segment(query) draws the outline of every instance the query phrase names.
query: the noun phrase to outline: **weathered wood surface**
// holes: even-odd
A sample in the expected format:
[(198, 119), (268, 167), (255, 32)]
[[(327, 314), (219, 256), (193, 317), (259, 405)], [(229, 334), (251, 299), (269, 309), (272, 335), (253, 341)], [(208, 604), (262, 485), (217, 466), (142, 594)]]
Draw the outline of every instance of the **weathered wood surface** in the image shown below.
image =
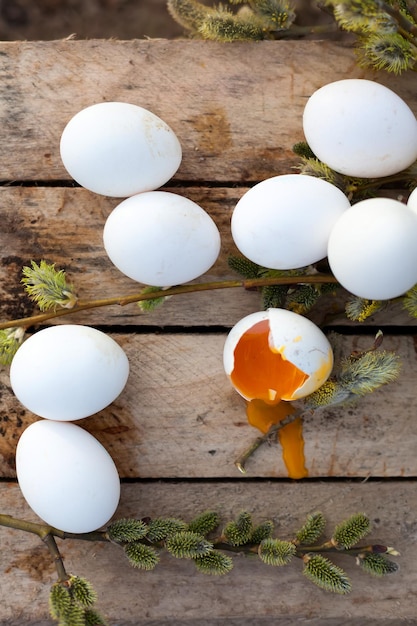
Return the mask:
[[(122, 478), (239, 478), (239, 473), (232, 462), (259, 434), (246, 420), (245, 403), (232, 388), (223, 371), (222, 354), (225, 334), (144, 334), (112, 335), (126, 351), (131, 369), (127, 386), (119, 398), (101, 413), (78, 422), (102, 442), (112, 455)], [(371, 477), (413, 477), (417, 475), (415, 401), (415, 382), (417, 375), (417, 358), (413, 338), (406, 336), (386, 336), (385, 347), (397, 351), (403, 358), (403, 372), (398, 382), (382, 389), (351, 406), (318, 411), (314, 415), (306, 414), (304, 433), (306, 462), (310, 477), (352, 477), (365, 479)], [(36, 418), (18, 403), (8, 388), (7, 371), (2, 371), (0, 379), (3, 383), (0, 438), (1, 478), (14, 477), (14, 458), (16, 442), (23, 429)], [(282, 461), (279, 447), (274, 445), (261, 448), (247, 465), (248, 477), (286, 477), (287, 473)], [(345, 336), (340, 350), (347, 355), (353, 351), (370, 348), (373, 336)]]
[[(138, 293), (142, 286), (126, 277), (115, 268), (104, 251), (102, 233), (106, 219), (112, 210), (121, 201), (94, 194), (82, 188), (62, 187), (16, 187), (0, 186), (0, 208), (2, 239), (2, 257), (0, 267), (0, 309), (4, 319), (13, 319), (32, 314), (35, 310), (33, 303), (27, 298), (20, 284), (21, 268), (34, 260), (45, 259), (67, 270), (69, 280), (75, 284), (78, 295), (83, 301), (102, 297)], [(238, 288), (173, 297), (161, 307), (143, 316), (135, 304), (85, 311), (70, 317), (77, 323), (88, 323), (97, 325), (183, 327), (215, 326), (232, 327), (242, 316), (261, 309), (261, 299), (258, 292)], [(184, 187), (167, 187), (166, 190), (183, 195), (203, 207), (212, 217), (220, 231), (222, 244), (219, 258), (209, 272), (193, 282), (239, 278), (228, 266), (228, 256), (239, 253), (231, 237), (230, 224), (233, 209), (248, 187), (238, 186), (226, 187), (188, 186)], [(344, 312), (345, 303), (348, 296), (342, 289), (324, 297), (308, 314), (311, 319), (322, 326), (351, 325)], [(367, 320), (363, 326), (414, 326), (417, 322), (397, 303), (389, 303), (386, 308)]]
[(69, 180), (59, 158), (59, 139), (66, 122), (83, 107), (100, 101), (117, 100), (131, 102), (150, 109), (173, 127), (183, 147), (183, 163), (174, 179), (190, 181), (223, 181), (247, 184), (276, 174), (287, 173), (296, 161), (292, 152), (293, 143), (303, 139), (302, 114), (307, 99), (314, 90), (326, 83), (345, 77), (368, 77), (389, 85), (417, 111), (415, 95), (417, 78), (408, 74), (398, 77), (375, 74), (357, 67), (353, 50), (330, 42), (288, 41), (225, 45), (212, 42), (190, 41), (92, 41), (18, 42), (0, 44), (0, 78), (2, 86), (0, 117), (2, 143), (5, 157), (2, 161), (1, 179), (6, 181), (35, 180)]
[[(330, 296), (310, 313), (313, 320), (328, 327), (343, 325), (342, 347), (345, 352), (369, 346), (378, 327), (385, 326), (385, 347), (398, 351), (404, 364), (400, 380), (349, 408), (316, 413), (305, 420), (305, 449), (310, 478), (298, 483), (288, 481), (278, 446), (264, 447), (250, 461), (246, 478), (233, 467), (234, 458), (259, 434), (246, 423), (244, 403), (231, 387), (222, 370), (222, 351), (227, 329), (241, 317), (260, 308), (259, 294), (238, 289), (172, 298), (153, 314), (140, 315), (135, 305), (102, 309), (59, 320), (102, 326), (125, 348), (132, 366), (127, 388), (110, 408), (79, 423), (102, 441), (114, 458), (125, 484), (118, 515), (181, 515), (187, 518), (209, 507), (218, 507), (227, 518), (248, 507), (258, 517), (280, 519), (284, 537), (312, 510), (323, 509), (332, 524), (361, 509), (375, 522), (375, 540), (389, 542), (402, 552), (400, 574), (381, 581), (365, 576), (352, 562), (346, 565), (355, 585), (350, 597), (332, 597), (303, 581), (297, 565), (277, 570), (239, 559), (227, 580), (196, 576), (190, 563), (165, 559), (160, 569), (145, 574), (131, 570), (115, 547), (67, 542), (63, 547), (69, 570), (91, 578), (100, 594), (100, 604), (112, 624), (120, 626), (266, 626), (305, 623), (320, 625), (417, 623), (413, 594), (417, 583), (415, 533), (416, 440), (415, 383), (417, 371), (414, 322), (396, 304), (367, 321), (366, 335), (355, 334), (343, 315), (343, 299)], [(291, 172), (298, 161), (292, 152), (293, 143), (303, 139), (301, 117), (308, 95), (325, 83), (345, 77), (368, 77), (392, 87), (417, 112), (417, 75), (379, 75), (356, 67), (353, 49), (330, 42), (269, 42), (229, 45), (195, 41), (93, 41), (76, 41), (0, 43), (0, 210), (0, 318), (11, 319), (32, 313), (34, 307), (23, 295), (19, 284), (21, 267), (32, 259), (46, 258), (67, 270), (82, 299), (136, 292), (139, 287), (116, 271), (104, 254), (101, 237), (105, 219), (119, 200), (101, 197), (73, 185), (59, 158), (59, 136), (70, 117), (86, 105), (107, 100), (132, 101), (160, 115), (176, 131), (183, 147), (183, 164), (166, 188), (194, 199), (213, 216), (222, 234), (222, 252), (217, 263), (202, 280), (231, 277), (226, 257), (235, 251), (228, 228), (233, 207), (250, 184), (273, 175)], [(54, 575), (50, 561), (38, 539), (0, 528), (0, 625), (48, 625), (46, 597)], [(32, 518), (13, 479), (15, 446), (22, 429), (36, 418), (20, 406), (11, 393), (6, 368), (0, 373), (0, 479), (1, 510), (14, 515)]]
[[(276, 568), (236, 555), (234, 569), (225, 577), (196, 576), (193, 563), (166, 556), (153, 572), (141, 572), (130, 567), (120, 548), (112, 545), (70, 541), (60, 542), (66, 565), (70, 571), (94, 581), (99, 595), (99, 605), (112, 624), (119, 626), (152, 626), (170, 624), (177, 626), (200, 624), (207, 626), (268, 626), (312, 623), (316, 626), (341, 626), (357, 624), (392, 624), (415, 623), (415, 569), (416, 547), (414, 495), (414, 484), (399, 482), (284, 484), (272, 481), (258, 483), (237, 481), (220, 483), (146, 483), (123, 486), (120, 512), (121, 516), (177, 516), (179, 511), (184, 519), (191, 520), (195, 512), (217, 509), (225, 523), (242, 510), (250, 510), (255, 521), (274, 520), (277, 538), (290, 539), (310, 512), (321, 509), (328, 521), (327, 534), (347, 515), (366, 509), (374, 529), (364, 542), (394, 545), (402, 554), (396, 560), (401, 566), (400, 574), (378, 580), (357, 568), (354, 558), (338, 555), (333, 560), (351, 576), (353, 589), (348, 598), (321, 591), (303, 578), (298, 560), (287, 566)], [(46, 550), (38, 538), (1, 528), (0, 574), (2, 581), (0, 589), (2, 625), (10, 626), (38, 623), (47, 617), (46, 604), (50, 584), (54, 581), (53, 568)], [(10, 512), (33, 519), (16, 486), (1, 484), (0, 496)], [(5, 582), (8, 578), (14, 580), (13, 593)], [(364, 614), (371, 620), (362, 621)], [(20, 613), (14, 609), (17, 602)]]

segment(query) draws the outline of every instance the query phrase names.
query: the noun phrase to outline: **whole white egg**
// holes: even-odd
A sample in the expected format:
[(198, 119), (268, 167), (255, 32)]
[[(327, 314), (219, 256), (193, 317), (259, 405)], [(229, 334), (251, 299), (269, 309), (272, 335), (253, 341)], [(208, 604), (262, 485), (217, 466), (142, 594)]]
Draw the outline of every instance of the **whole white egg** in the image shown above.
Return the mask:
[(77, 533), (84, 533), (97, 530), (108, 522), (117, 508), (120, 496), (120, 481), (116, 467), (111, 457), (101, 443), (85, 430), (73, 424), (48, 420), (42, 420), (32, 424), (24, 430), (18, 442), (16, 453), (16, 469), (18, 482), (24, 498), (35, 513), (48, 524), (66, 532)]
[(417, 215), (401, 202), (387, 198), (372, 198), (358, 202), (350, 210), (343, 214), (334, 227), (329, 239), (328, 260), (333, 274), (343, 287), (356, 296), (372, 300), (385, 300), (400, 296), (417, 283)]
[(220, 234), (212, 218), (196, 203), (180, 195), (162, 191), (154, 191), (136, 195), (121, 202), (111, 213), (106, 221), (103, 234), (104, 247), (111, 261), (122, 273), (136, 281), (149, 285), (164, 287), (187, 282), (205, 273), (216, 262), (220, 249)]
[(235, 207), (232, 215), (231, 230), (234, 242), (242, 254), (252, 261), (267, 268), (284, 270), (303, 267), (323, 259), (327, 253), (328, 238), (333, 226), (342, 213), (350, 206), (349, 200), (341, 190), (324, 180), (311, 176), (299, 174), (289, 174), (269, 178), (257, 184), (244, 194)]
[(127, 197), (145, 191), (156, 189), (168, 181), (178, 169), (182, 158), (181, 146), (177, 137), (171, 128), (161, 119), (150, 111), (134, 104), (119, 102), (105, 102), (92, 105), (80, 111), (68, 122), (62, 134), (60, 144), (61, 159), (68, 173), (82, 186), (89, 190), (102, 195), (117, 197)]
[(224, 369), (236, 390), (247, 400), (259, 399), (271, 404), (276, 404), (282, 400), (289, 401), (304, 397), (313, 392), (325, 382), (331, 373), (333, 365), (333, 350), (326, 336), (312, 321), (296, 313), (284, 309), (272, 308), (265, 311), (255, 312), (241, 319), (231, 330), (226, 339), (223, 354)]
[(308, 100), (304, 110), (303, 119), (304, 135), (311, 149), (318, 158), (336, 171), (349, 176), (369, 178), (392, 175), (410, 166), (417, 158), (417, 120), (409, 107), (398, 95), (388, 88), (373, 81), (362, 79), (345, 79), (327, 84), (314, 92)]
[(20, 346), (13, 359), (10, 369), (10, 383), (16, 397), (27, 409), (44, 418), (67, 421), (84, 418), (103, 409), (117, 398), (126, 384), (129, 372), (128, 358), (122, 348), (108, 335), (91, 327), (79, 325), (62, 325), (46, 328), (35, 333)]

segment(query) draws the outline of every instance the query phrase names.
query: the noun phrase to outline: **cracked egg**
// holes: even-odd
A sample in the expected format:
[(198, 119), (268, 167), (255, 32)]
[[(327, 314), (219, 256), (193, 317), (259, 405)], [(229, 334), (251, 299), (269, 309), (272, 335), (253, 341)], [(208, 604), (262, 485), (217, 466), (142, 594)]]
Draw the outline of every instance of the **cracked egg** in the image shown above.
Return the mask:
[(226, 340), (224, 348), (224, 369), (235, 389), (247, 400), (262, 400), (268, 404), (278, 404), (281, 400), (292, 401), (309, 395), (321, 386), (330, 375), (333, 365), (333, 353), (330, 343), (322, 331), (310, 320), (296, 313), (282, 309), (275, 308), (250, 314), (239, 321), (231, 330)]
[(302, 419), (290, 402), (305, 397), (320, 387), (330, 375), (333, 365), (333, 352), (330, 344), (323, 332), (312, 322), (303, 316), (283, 309), (272, 308), (265, 311), (256, 312), (241, 319), (231, 330), (226, 340), (224, 348), (224, 368), (234, 388), (248, 401), (246, 412), (249, 424), (266, 434), (271, 427), (295, 413), (294, 420), (278, 430), (277, 438), (282, 448), (282, 457), (290, 478), (299, 479), (307, 476), (308, 472), (305, 466)]

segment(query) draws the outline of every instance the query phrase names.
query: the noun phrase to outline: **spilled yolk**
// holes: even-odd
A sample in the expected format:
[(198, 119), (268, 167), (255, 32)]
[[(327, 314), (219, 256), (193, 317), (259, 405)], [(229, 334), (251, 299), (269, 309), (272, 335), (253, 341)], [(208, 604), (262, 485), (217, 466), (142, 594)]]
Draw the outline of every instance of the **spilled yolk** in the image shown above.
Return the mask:
[[(278, 439), (281, 445), (283, 458), (289, 477), (296, 479), (307, 477), (308, 473), (305, 466), (304, 447), (304, 443), (302, 431), (302, 421), (299, 416), (294, 421), (280, 429), (278, 432)], [(295, 408), (288, 402), (282, 401), (275, 405), (267, 404), (261, 400), (251, 400), (247, 406), (247, 415), (249, 424), (259, 429), (263, 434), (267, 433), (270, 428), (295, 412)]]
[[(294, 407), (288, 402), (282, 400), (283, 397), (291, 397), (295, 391), (301, 387), (309, 376), (290, 362), (284, 359), (281, 353), (270, 344), (270, 329), (268, 320), (264, 320), (254, 325), (244, 333), (236, 345), (234, 353), (234, 368), (231, 374), (231, 380), (236, 389), (245, 397), (250, 399), (247, 406), (247, 412), (248, 422), (263, 433), (267, 432), (270, 427), (295, 412)], [(283, 459), (287, 469), (289, 477), (296, 479), (308, 476), (305, 466), (304, 445), (302, 430), (302, 421), (299, 417), (293, 422), (285, 426), (278, 431), (278, 438), (282, 448)]]
[(234, 356), (234, 368), (231, 374), (231, 380), (236, 389), (246, 398), (255, 399), (261, 399), (268, 403), (276, 404), (284, 397), (290, 397), (306, 380), (308, 376), (289, 361), (285, 360), (280, 352), (270, 345), (269, 339), (270, 333), (269, 320), (264, 320), (257, 323), (244, 333), (235, 347)]

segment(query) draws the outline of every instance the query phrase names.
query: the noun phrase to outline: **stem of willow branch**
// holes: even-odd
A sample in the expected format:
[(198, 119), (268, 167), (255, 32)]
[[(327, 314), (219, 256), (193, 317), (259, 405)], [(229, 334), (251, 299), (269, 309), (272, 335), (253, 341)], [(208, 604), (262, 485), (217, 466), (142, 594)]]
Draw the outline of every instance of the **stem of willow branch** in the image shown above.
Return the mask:
[(139, 293), (128, 295), (88, 301), (78, 301), (77, 305), (70, 309), (64, 308), (6, 322), (0, 323), (0, 330), (15, 327), (28, 327), (52, 319), (90, 309), (117, 305), (121, 306), (142, 301), (171, 296), (211, 290), (238, 288), (252, 289), (259, 287), (274, 285), (306, 284), (337, 283), (335, 277), (330, 274), (318, 274), (249, 279), (220, 281), (182, 285), (145, 293)]
[(56, 541), (53, 535), (49, 533), (43, 539), (44, 542), (53, 558), (58, 577), (58, 582), (65, 582), (70, 578), (65, 568), (62, 555), (61, 554), (56, 543)]
[(252, 455), (265, 443), (269, 442), (276, 437), (279, 430), (291, 423), (305, 412), (300, 410), (287, 416), (276, 424), (273, 424), (264, 435), (257, 437), (247, 449), (235, 460), (234, 464), (242, 474), (246, 474), (245, 464)]
[(63, 539), (76, 539), (90, 541), (108, 541), (107, 534), (103, 531), (95, 531), (87, 533), (69, 533), (48, 525), (19, 519), (6, 514), (0, 514), (0, 526), (7, 527), (35, 534), (43, 540), (48, 534)]

